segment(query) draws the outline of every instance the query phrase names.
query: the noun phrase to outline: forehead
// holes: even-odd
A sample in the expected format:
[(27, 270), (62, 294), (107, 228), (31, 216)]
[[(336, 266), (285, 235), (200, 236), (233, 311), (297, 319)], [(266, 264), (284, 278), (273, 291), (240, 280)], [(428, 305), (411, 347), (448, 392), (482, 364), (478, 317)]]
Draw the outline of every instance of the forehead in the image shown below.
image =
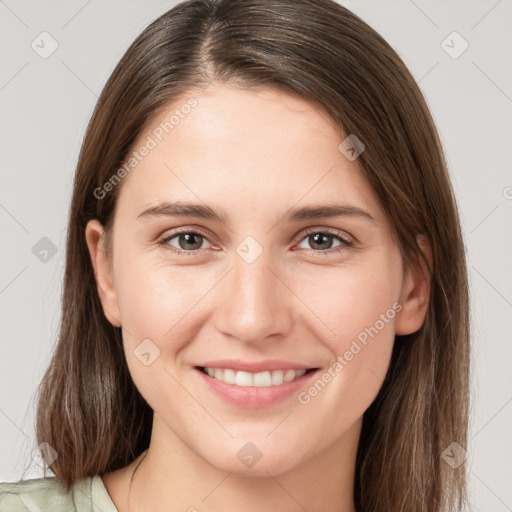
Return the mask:
[(247, 214), (248, 206), (254, 214), (286, 209), (297, 203), (346, 202), (374, 212), (375, 216), (379, 216), (378, 206), (366, 186), (356, 163), (347, 159), (337, 148), (346, 136), (327, 114), (316, 105), (276, 89), (264, 88), (244, 88), (226, 85), (215, 85), (205, 92), (192, 91), (176, 99), (141, 133), (131, 149), (137, 152), (145, 145), (151, 148), (135, 165), (123, 182), (118, 207), (138, 213), (145, 207), (159, 201), (184, 201), (203, 202), (214, 208), (233, 209), (233, 214)]

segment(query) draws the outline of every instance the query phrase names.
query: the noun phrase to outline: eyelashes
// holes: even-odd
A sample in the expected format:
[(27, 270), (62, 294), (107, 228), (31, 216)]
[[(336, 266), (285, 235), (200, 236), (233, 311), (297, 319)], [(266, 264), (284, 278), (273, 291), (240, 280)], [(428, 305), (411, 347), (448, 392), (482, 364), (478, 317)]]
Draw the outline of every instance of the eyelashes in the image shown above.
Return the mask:
[[(179, 231), (167, 236), (158, 242), (164, 247), (164, 248), (173, 252), (180, 254), (193, 255), (197, 255), (198, 249), (186, 250), (181, 248), (177, 248), (172, 246), (167, 243), (174, 238), (182, 237), (186, 237), (191, 235), (207, 241), (207, 237), (198, 232), (192, 231), (183, 231)], [(194, 244), (188, 240), (185, 242)]]
[[(306, 250), (310, 252), (322, 254), (330, 254), (335, 253), (350, 247), (354, 244), (350, 239), (343, 235), (339, 233), (326, 230), (311, 229), (306, 231), (301, 239), (301, 242), (313, 238), (313, 243), (316, 245), (322, 244), (322, 243), (326, 238), (329, 239), (334, 238), (342, 243), (331, 251), (331, 248), (315, 250)], [(316, 235), (321, 235), (317, 240)]]
[[(335, 254), (353, 247), (353, 241), (339, 232), (335, 232), (328, 229), (320, 229), (316, 228), (306, 230), (298, 240), (299, 244), (305, 241), (313, 246), (321, 247), (316, 249), (298, 249), (304, 251), (309, 254), (322, 256)], [(179, 255), (190, 256), (197, 256), (200, 251), (206, 250), (202, 248), (203, 242), (208, 240), (207, 236), (199, 231), (182, 229), (165, 235), (157, 242), (165, 249)], [(181, 247), (176, 247), (169, 244), (170, 240), (177, 239), (179, 240), (184, 241), (183, 245), (200, 246), (189, 249)], [(337, 240), (340, 244), (334, 247), (321, 248), (322, 244), (332, 239)]]

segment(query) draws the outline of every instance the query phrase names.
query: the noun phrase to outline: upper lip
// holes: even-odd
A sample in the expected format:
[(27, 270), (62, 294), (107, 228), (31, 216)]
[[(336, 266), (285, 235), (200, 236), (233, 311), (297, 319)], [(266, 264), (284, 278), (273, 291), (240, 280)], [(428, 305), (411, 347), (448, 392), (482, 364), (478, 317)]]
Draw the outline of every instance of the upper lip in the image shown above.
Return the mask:
[(224, 369), (228, 368), (238, 371), (246, 371), (252, 373), (256, 373), (265, 371), (282, 370), (287, 370), (291, 369), (298, 370), (305, 369), (303, 370), (313, 369), (313, 367), (309, 367), (302, 364), (289, 361), (275, 360), (267, 360), (251, 362), (252, 361), (246, 361), (239, 359), (227, 359), (223, 360), (207, 361), (198, 366), (203, 367)]

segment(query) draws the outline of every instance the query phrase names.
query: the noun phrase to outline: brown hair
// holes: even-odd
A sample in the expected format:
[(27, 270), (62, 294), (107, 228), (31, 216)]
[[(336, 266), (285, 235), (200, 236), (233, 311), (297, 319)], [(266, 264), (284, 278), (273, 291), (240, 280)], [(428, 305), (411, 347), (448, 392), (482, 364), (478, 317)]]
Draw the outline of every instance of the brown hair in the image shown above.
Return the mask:
[(128, 464), (149, 446), (153, 412), (134, 386), (124, 357), (121, 330), (108, 323), (100, 302), (85, 237), (86, 222), (95, 218), (110, 230), (121, 184), (99, 200), (95, 194), (124, 163), (137, 135), (175, 98), (212, 81), (275, 87), (302, 97), (324, 108), (345, 134), (356, 134), (367, 148), (357, 159), (365, 178), (385, 212), (406, 265), (413, 268), (423, 256), (416, 239), (422, 233), (430, 242), (433, 260), (430, 303), (422, 329), (412, 335), (396, 336), (390, 367), (379, 394), (364, 415), (356, 463), (354, 498), (358, 511), (440, 511), (463, 510), (466, 498), (466, 464), (452, 469), (440, 456), (453, 441), (466, 448), (469, 394), (469, 312), (466, 261), (457, 207), (439, 138), (423, 96), (401, 59), (383, 38), (353, 13), (331, 0), (190, 0), (177, 5), (148, 26), (127, 50), (104, 87), (89, 124), (78, 161), (69, 220), (60, 335), (49, 366), (38, 389), (37, 441), (49, 443), (59, 455), (50, 467), (67, 487), (80, 478), (109, 472)]

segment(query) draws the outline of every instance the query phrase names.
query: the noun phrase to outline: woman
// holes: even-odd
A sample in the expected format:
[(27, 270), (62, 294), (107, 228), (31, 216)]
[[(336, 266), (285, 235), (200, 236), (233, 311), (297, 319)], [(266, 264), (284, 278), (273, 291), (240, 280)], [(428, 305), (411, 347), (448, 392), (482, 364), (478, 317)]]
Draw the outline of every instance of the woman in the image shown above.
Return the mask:
[(397, 54), (375, 31), (348, 10), (329, 0), (195, 0), (179, 4), (148, 26), (125, 53), (102, 92), (87, 131), (77, 167), (69, 222), (61, 330), (54, 356), (39, 388), (37, 435), (42, 455), (57, 477), (0, 485), (0, 510), (59, 510), (139, 512), (190, 510), (373, 511), (427, 511), (463, 510), (466, 498), (463, 453), (467, 438), (469, 331), (467, 273), (457, 207), (436, 129), (417, 85)]

